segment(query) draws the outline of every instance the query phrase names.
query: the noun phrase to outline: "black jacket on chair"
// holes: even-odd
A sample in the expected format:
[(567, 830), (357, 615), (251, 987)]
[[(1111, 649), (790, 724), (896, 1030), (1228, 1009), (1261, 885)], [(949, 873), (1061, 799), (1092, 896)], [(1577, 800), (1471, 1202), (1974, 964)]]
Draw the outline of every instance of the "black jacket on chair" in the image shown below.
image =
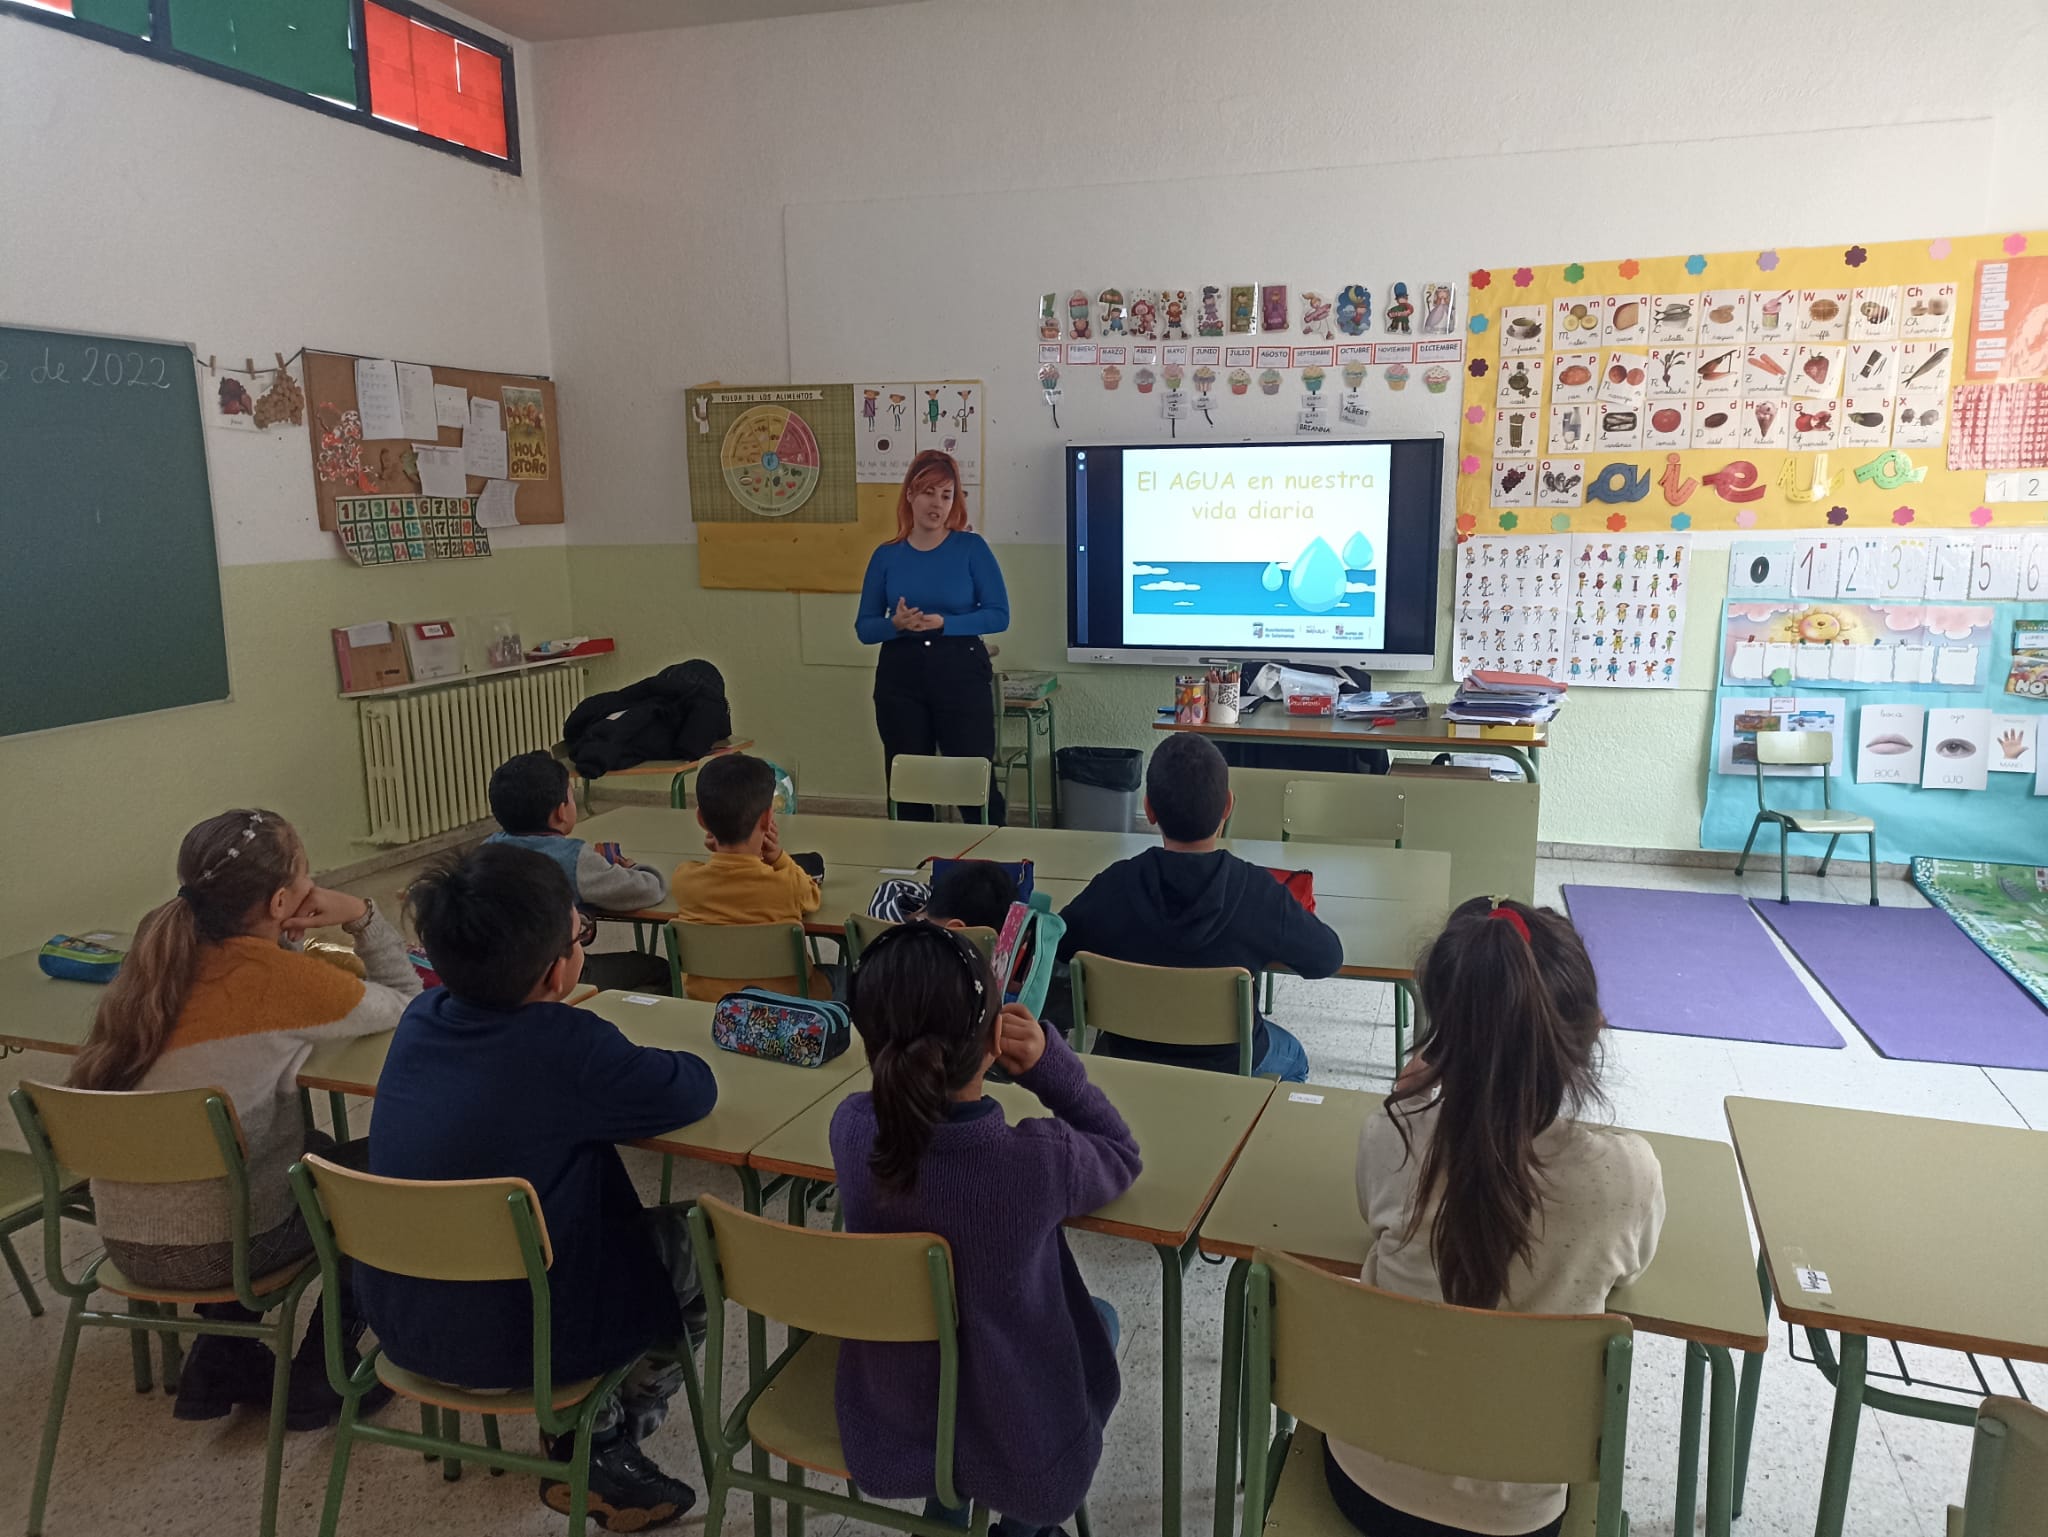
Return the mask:
[(711, 662), (693, 658), (621, 689), (588, 697), (570, 715), (564, 725), (565, 748), (580, 774), (590, 778), (651, 760), (700, 758), (732, 733), (732, 721), (721, 674)]

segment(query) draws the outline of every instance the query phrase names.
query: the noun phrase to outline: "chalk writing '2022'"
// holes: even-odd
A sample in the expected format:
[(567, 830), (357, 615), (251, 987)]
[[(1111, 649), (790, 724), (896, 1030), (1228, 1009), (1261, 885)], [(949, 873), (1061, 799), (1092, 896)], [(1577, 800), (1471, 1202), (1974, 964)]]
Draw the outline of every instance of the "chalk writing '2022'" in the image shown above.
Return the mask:
[[(102, 349), (88, 343), (77, 358), (53, 357), (51, 348), (44, 347), (42, 360), (28, 371), (30, 383), (68, 385), (75, 382), (94, 387), (171, 388), (166, 363), (162, 356), (146, 357), (138, 350)], [(0, 384), (9, 381), (11, 370), (6, 360), (0, 360)], [(75, 381), (71, 374), (72, 366), (82, 365), (82, 372)]]

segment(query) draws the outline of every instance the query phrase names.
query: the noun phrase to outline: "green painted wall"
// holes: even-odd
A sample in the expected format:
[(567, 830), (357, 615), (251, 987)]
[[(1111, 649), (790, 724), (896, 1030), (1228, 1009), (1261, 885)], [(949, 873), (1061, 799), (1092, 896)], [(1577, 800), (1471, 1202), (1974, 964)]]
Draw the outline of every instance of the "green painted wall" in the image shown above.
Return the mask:
[(233, 694), (231, 701), (0, 740), (0, 782), (7, 784), (8, 878), (0, 895), (0, 954), (32, 947), (58, 932), (128, 926), (175, 890), (175, 853), (184, 830), (200, 819), (237, 804), (267, 804), (290, 818), (302, 832), (316, 870), (366, 857), (367, 815), (355, 705), (339, 699), (329, 629), (376, 618), (409, 619), (511, 612), (529, 637), (571, 633), (566, 549), (554, 547), (499, 552), (490, 559), (367, 571), (337, 560), (224, 568), (222, 572)]
[[(870, 705), (872, 656), (851, 642), (852, 595), (812, 596), (699, 589), (695, 545), (572, 546), (568, 564), (578, 627), (617, 635), (621, 669), (634, 675), (697, 654), (713, 659), (725, 674), (738, 730), (756, 739), (761, 752), (798, 768), (804, 790), (819, 795), (881, 797), (882, 757)], [(1673, 691), (1581, 690), (1567, 704), (1557, 745), (1542, 760), (1545, 789), (1541, 836), (1549, 841), (1671, 849), (1696, 849), (1706, 748), (1719, 577), (1707, 559), (1688, 629), (1688, 688)], [(1059, 732), (1064, 743), (1148, 747), (1153, 709), (1169, 699), (1171, 674), (1161, 669), (1073, 666), (1064, 661), (1064, 578), (1061, 549), (1041, 544), (998, 547), (1012, 601), (1013, 629), (996, 638), (1002, 668), (1060, 671)], [(1415, 680), (1388, 676), (1387, 686), (1414, 686)], [(1436, 683), (1427, 692), (1447, 698), (1449, 683)]]

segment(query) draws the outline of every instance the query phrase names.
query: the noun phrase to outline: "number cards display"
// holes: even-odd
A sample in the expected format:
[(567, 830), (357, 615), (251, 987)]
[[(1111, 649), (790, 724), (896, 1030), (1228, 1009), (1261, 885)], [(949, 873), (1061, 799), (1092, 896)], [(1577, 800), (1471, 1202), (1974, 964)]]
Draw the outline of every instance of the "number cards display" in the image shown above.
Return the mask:
[(475, 498), (391, 497), (336, 498), (336, 529), (348, 558), (363, 566), (484, 557), (492, 553), (488, 531), (475, 522)]

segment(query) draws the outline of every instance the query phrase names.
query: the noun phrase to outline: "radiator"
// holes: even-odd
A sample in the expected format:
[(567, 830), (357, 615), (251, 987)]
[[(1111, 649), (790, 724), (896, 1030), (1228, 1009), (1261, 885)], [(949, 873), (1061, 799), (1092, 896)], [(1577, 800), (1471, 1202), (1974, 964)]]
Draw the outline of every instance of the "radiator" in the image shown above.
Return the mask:
[(452, 681), (445, 686), (358, 704), (372, 844), (402, 845), (488, 818), (487, 782), (497, 766), (519, 752), (549, 748), (560, 739), (562, 724), (584, 694), (587, 674), (583, 667), (559, 666), (501, 676)]

